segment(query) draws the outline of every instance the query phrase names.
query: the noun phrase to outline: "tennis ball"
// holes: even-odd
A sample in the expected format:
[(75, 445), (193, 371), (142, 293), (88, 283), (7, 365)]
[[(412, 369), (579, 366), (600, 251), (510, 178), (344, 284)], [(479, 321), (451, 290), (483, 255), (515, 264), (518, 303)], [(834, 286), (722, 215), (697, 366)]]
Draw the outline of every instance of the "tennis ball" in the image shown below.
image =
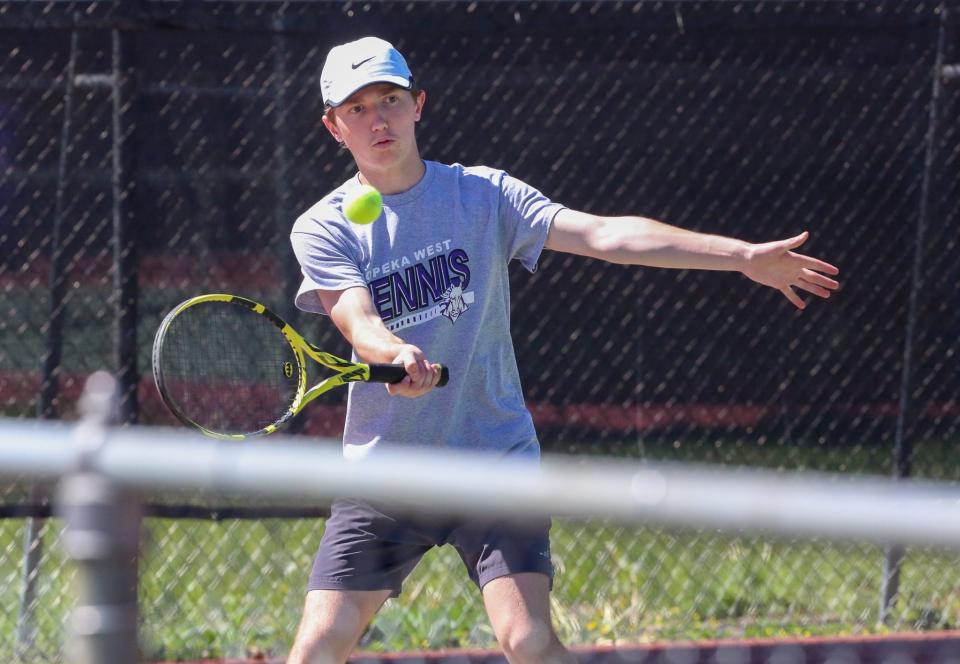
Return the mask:
[(358, 224), (371, 224), (379, 218), (382, 210), (382, 196), (377, 189), (369, 185), (361, 185), (350, 192), (344, 197), (342, 205), (343, 213), (349, 221)]

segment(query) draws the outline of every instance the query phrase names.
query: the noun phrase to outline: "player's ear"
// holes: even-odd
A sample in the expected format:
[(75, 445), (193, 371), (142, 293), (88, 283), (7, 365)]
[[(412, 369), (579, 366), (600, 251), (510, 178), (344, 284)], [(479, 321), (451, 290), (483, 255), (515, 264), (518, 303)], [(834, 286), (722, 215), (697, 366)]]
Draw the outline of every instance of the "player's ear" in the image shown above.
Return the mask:
[(419, 121), (421, 117), (426, 98), (426, 91), (421, 89), (417, 93), (414, 98), (415, 104), (415, 121)]
[(322, 122), (328, 131), (338, 143), (343, 144), (343, 139), (333, 119), (332, 118), (333, 112), (332, 110), (322, 115)]

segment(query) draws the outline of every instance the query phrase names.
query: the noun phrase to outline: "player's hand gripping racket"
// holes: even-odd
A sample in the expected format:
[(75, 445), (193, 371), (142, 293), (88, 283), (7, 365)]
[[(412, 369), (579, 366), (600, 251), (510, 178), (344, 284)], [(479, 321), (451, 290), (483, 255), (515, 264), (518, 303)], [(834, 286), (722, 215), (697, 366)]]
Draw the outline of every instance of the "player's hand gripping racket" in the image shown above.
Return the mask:
[[(338, 386), (357, 381), (392, 383), (400, 382), (407, 374), (403, 365), (354, 363), (320, 350), (263, 305), (243, 297), (226, 294), (207, 294), (186, 300), (173, 309), (163, 320), (155, 336), (152, 355), (154, 378), (163, 401), (180, 421), (215, 438), (236, 440), (271, 433), (302, 410), (305, 405), (320, 395)], [(306, 355), (336, 373), (307, 389)], [(447, 367), (442, 367), (438, 386), (446, 385), (449, 377)]]

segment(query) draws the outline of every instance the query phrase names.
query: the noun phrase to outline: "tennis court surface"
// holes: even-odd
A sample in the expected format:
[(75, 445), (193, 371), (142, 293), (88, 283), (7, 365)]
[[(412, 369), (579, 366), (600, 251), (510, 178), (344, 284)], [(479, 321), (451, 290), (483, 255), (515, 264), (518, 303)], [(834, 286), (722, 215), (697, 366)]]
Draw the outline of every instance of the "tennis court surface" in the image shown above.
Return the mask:
[[(637, 645), (576, 647), (572, 649), (578, 660), (586, 664), (673, 664), (679, 662), (687, 664), (824, 664), (831, 662), (850, 664), (882, 663), (940, 664), (957, 661), (960, 656), (960, 632), (947, 631), (927, 634), (893, 634), (880, 637), (845, 637), (786, 639), (750, 639), (717, 641), (654, 643)], [(357, 664), (501, 664), (507, 661), (498, 651), (464, 650), (391, 654), (359, 653), (350, 659)], [(257, 658), (229, 660), (198, 660), (189, 664), (246, 664), (250, 662), (263, 662), (267, 664), (282, 664), (284, 659)]]

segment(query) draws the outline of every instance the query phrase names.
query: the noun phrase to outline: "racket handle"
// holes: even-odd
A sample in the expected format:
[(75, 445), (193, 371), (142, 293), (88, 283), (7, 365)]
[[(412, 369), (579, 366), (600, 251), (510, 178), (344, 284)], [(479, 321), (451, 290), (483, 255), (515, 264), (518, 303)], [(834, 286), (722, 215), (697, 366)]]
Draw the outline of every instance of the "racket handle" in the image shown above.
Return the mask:
[[(392, 383), (398, 383), (406, 377), (407, 373), (403, 365), (399, 364), (369, 364), (370, 373), (369, 382)], [(439, 387), (446, 385), (449, 379), (449, 371), (447, 367), (441, 365), (441, 371), (440, 378), (437, 385)]]

